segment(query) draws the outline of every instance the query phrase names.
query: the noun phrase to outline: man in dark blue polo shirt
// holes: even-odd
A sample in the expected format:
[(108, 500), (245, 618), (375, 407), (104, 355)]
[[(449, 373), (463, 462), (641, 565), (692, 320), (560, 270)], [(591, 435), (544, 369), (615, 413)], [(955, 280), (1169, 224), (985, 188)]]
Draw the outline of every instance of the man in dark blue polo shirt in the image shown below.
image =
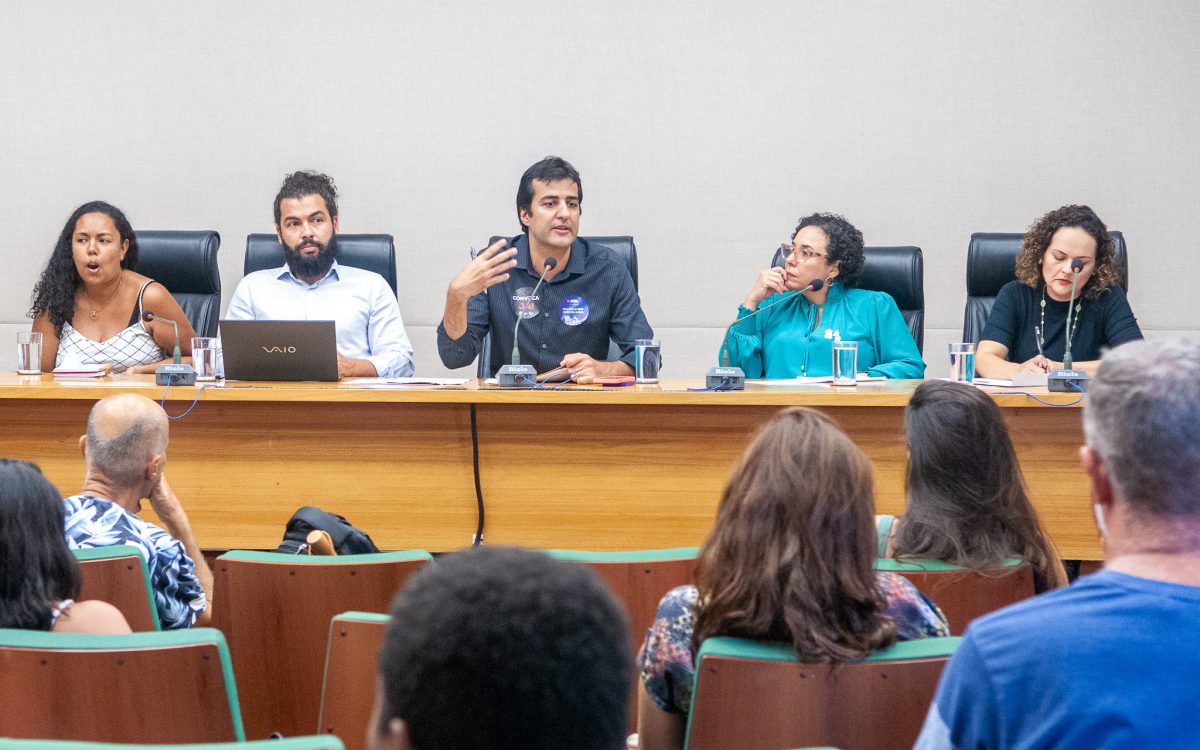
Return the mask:
[[(612, 250), (577, 237), (583, 192), (579, 174), (566, 160), (549, 156), (526, 170), (520, 181), (516, 204), (523, 233), (511, 242), (499, 240), (474, 259), (450, 281), (443, 319), (437, 330), (439, 354), (444, 364), (452, 369), (468, 365), (477, 357), (485, 336), (492, 335), (491, 355), (484, 370), (490, 375), (511, 360), (513, 327), (520, 316), (519, 347), (522, 364), (532, 364), (539, 374), (563, 366), (577, 382), (588, 383), (595, 377), (633, 375), (634, 341), (653, 337), (627, 266)], [(551, 258), (555, 264), (536, 296), (533, 290)], [(610, 339), (620, 347), (621, 359), (606, 361)]]

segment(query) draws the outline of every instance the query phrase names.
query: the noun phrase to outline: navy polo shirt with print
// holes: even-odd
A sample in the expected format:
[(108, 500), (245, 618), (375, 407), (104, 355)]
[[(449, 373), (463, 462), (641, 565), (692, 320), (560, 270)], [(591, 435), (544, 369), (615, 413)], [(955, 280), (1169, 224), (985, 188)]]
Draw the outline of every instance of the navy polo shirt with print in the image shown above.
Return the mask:
[(509, 272), (509, 279), (471, 298), (468, 304), (468, 329), (459, 340), (449, 339), (441, 322), (437, 329), (438, 351), (444, 365), (452, 369), (469, 365), (477, 357), (485, 336), (492, 335), (490, 358), (486, 372), (490, 376), (511, 360), (513, 329), (519, 314), (523, 319), (518, 333), (521, 363), (533, 365), (539, 374), (558, 367), (564, 354), (582, 352), (599, 361), (608, 359), (610, 339), (621, 348), (621, 360), (634, 367), (633, 341), (654, 337), (626, 264), (610, 248), (576, 237), (565, 268), (543, 284), (536, 296), (532, 295), (541, 271), (532, 267), (527, 236), (523, 234), (515, 239), (517, 265)]

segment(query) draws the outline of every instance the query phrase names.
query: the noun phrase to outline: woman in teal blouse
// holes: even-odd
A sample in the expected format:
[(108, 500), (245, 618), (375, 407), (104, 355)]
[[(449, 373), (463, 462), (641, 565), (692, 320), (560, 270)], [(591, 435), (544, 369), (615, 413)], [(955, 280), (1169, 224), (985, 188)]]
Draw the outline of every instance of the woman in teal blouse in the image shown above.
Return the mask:
[[(832, 375), (832, 346), (835, 340), (858, 341), (858, 371), (889, 378), (923, 378), (926, 365), (895, 302), (886, 293), (853, 288), (863, 270), (863, 234), (841, 216), (830, 214), (814, 214), (801, 219), (792, 238), (791, 250), (784, 267), (764, 270), (738, 310), (737, 318), (744, 318), (763, 306), (762, 312), (733, 326), (728, 342), (731, 365), (740, 367), (748, 378), (782, 378)], [(824, 282), (819, 291), (802, 291), (816, 278)]]

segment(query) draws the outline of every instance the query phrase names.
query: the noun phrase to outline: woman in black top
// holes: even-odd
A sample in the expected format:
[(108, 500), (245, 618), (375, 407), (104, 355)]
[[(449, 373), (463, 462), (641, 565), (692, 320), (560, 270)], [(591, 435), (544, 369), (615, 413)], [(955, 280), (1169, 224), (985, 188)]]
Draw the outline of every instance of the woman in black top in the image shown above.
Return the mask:
[(1098, 366), (1102, 350), (1143, 337), (1121, 286), (1121, 271), (1116, 262), (1113, 243), (1105, 225), (1088, 206), (1069, 205), (1049, 212), (1033, 224), (1026, 235), (1016, 261), (1016, 280), (1004, 285), (997, 297), (977, 347), (976, 370), (981, 376), (1010, 379), (1019, 372), (1046, 372), (1061, 368), (1066, 348), (1066, 323), (1072, 288), (1072, 262), (1077, 259), (1083, 262), (1077, 281), (1071, 336), (1072, 367), (1091, 372)]

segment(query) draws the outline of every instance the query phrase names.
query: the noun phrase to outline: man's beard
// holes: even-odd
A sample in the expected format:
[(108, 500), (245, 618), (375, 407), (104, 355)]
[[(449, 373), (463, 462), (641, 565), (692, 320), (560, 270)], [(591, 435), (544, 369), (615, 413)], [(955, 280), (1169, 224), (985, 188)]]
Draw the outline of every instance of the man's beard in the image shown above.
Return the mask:
[[(284, 243), (284, 256), (292, 275), (301, 278), (324, 277), (331, 267), (337, 255), (336, 235), (330, 238), (329, 244), (323, 244), (315, 240), (309, 240), (303, 241), (294, 248), (289, 247)], [(315, 246), (319, 252), (314, 256), (303, 257), (299, 251), (305, 246)]]

